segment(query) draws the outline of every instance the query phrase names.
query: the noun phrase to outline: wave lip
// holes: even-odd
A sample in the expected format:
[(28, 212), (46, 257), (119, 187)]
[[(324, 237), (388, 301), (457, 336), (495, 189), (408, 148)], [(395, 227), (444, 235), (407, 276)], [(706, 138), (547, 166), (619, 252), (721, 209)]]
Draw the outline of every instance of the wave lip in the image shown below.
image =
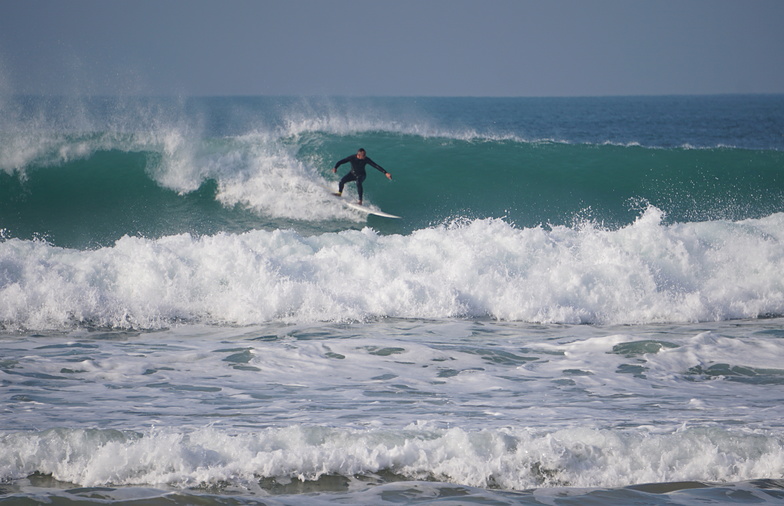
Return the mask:
[(291, 230), (264, 231), (196, 237), (186, 234), (154, 239), (124, 237), (111, 247), (90, 251), (63, 249), (40, 242), (9, 239), (0, 243), (0, 318), (6, 328), (57, 329), (78, 325), (105, 327), (156, 329), (181, 321), (217, 324), (245, 325), (275, 321), (359, 321), (382, 317), (422, 318), (479, 317), (546, 323), (638, 324), (657, 322), (713, 321), (784, 314), (784, 282), (779, 274), (784, 270), (784, 214), (737, 222), (722, 221), (663, 225), (661, 211), (651, 207), (631, 225), (614, 231), (593, 226), (519, 229), (501, 220), (475, 220), (419, 230), (409, 235), (382, 236), (370, 229), (305, 237)]

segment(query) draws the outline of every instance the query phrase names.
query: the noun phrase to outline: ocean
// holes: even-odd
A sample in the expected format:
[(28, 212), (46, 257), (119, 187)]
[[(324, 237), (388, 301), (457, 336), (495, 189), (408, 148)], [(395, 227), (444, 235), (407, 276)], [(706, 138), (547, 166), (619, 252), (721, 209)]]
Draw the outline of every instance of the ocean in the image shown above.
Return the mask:
[[(300, 505), (307, 504), (496, 504), (597, 505), (782, 504), (784, 492), (784, 96), (780, 95), (571, 98), (109, 97), (0, 96), (0, 504)], [(332, 166), (361, 147), (393, 176), (392, 182), (368, 166), (364, 204), (402, 217), (391, 219), (360, 213), (329, 194), (349, 166)], [(352, 182), (343, 198), (358, 198)]]

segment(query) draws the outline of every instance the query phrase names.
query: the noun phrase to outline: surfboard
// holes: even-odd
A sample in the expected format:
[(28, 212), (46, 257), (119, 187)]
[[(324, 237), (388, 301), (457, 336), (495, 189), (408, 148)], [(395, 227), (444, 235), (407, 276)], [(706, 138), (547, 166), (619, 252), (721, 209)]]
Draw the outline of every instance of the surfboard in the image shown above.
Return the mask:
[(387, 218), (397, 219), (401, 219), (401, 217), (381, 211), (380, 209), (376, 209), (362, 205), (347, 201), (331, 189), (327, 188), (331, 195), (336, 198), (340, 200), (345, 206), (364, 213), (382, 217)]
[(342, 201), (346, 206), (351, 208), (365, 213), (387, 218), (400, 219), (401, 217), (384, 212), (379, 209), (375, 209), (346, 201)]

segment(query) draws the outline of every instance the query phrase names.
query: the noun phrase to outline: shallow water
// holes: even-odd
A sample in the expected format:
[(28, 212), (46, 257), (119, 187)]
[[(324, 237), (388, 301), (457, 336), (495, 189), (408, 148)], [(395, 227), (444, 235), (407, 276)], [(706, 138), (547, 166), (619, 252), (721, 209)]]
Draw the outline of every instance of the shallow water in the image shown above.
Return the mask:
[(65, 334), (3, 336), (2, 382), (10, 401), (4, 406), (1, 466), (15, 489), (28, 498), (49, 475), (57, 480), (53, 494), (63, 501), (79, 487), (120, 488), (91, 494), (162, 494), (145, 488), (154, 483), (206, 497), (218, 487), (217, 503), (283, 494), (282, 503), (310, 500), (361, 502), (370, 494), (376, 503), (405, 495), (412, 503), (450, 494), (469, 494), (460, 501), (505, 501), (538, 503), (540, 494), (578, 494), (584, 501), (598, 495), (618, 504), (661, 488), (628, 488), (641, 483), (700, 482), (702, 489), (668, 484), (680, 491), (654, 496), (654, 504), (680, 504), (675, 496), (747, 494), (750, 502), (766, 496), (775, 504), (777, 482), (753, 482), (784, 467), (781, 433), (784, 372), (780, 367), (784, 333), (781, 319), (633, 326), (539, 325), (481, 320), (430, 320), (386, 319), (364, 324), (276, 324), (235, 328), (187, 325), (154, 332), (76, 330)]

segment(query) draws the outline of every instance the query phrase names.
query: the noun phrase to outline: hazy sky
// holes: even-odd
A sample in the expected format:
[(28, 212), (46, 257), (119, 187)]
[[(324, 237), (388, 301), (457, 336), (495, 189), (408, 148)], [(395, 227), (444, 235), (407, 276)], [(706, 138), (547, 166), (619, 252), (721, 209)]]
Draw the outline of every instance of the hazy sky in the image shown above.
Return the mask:
[(784, 93), (784, 0), (373, 0), (359, 1), (347, 0), (0, 0), (0, 93), (204, 95), (309, 95), (564, 96), (661, 94)]

